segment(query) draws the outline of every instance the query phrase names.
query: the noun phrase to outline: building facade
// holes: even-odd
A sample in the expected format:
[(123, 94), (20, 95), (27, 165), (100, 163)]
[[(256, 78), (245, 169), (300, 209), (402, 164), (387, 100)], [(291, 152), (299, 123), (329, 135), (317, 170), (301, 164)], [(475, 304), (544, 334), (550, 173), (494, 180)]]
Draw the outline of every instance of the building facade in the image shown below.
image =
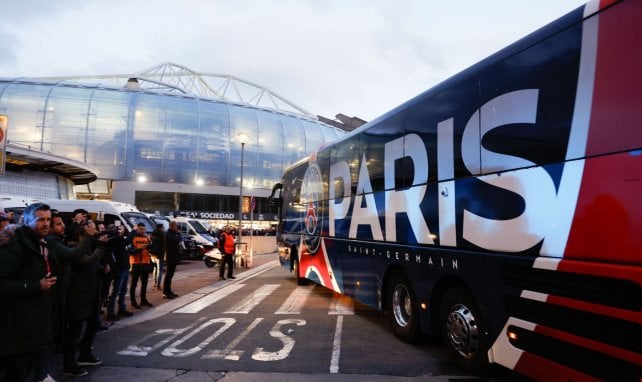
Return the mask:
[[(241, 102), (195, 94), (171, 83), (140, 76), (130, 78), (126, 85), (110, 85), (85, 81), (19, 78), (0, 80), (0, 115), (7, 115), (9, 123), (6, 136), (7, 172), (0, 179), (0, 193), (15, 193), (16, 177), (23, 177), (26, 184), (41, 184), (21, 189), (25, 196), (37, 198), (103, 198), (135, 204), (139, 209), (167, 213), (173, 211), (203, 211), (225, 213), (238, 213), (242, 173), (243, 195), (256, 197), (262, 210), (263, 201), (288, 165), (305, 156), (315, 148), (344, 134), (342, 129), (321, 122), (314, 116)], [(11, 153), (28, 151), (31, 156), (49, 155), (75, 164), (91, 174), (79, 180), (61, 174), (53, 175), (44, 167), (21, 168)], [(241, 134), (248, 138), (243, 146), (239, 139)], [(157, 86), (145, 87), (140, 84), (152, 84)]]

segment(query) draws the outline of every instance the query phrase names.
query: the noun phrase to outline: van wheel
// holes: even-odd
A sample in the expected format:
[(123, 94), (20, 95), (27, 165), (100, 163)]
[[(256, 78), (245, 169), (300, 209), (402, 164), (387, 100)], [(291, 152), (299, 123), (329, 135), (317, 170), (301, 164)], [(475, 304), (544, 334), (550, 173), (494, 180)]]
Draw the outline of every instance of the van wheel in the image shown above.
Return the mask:
[(443, 339), (450, 352), (462, 367), (476, 374), (485, 375), (491, 371), (487, 353), (489, 347), (487, 330), (480, 311), (471, 293), (463, 287), (457, 286), (446, 292), (440, 308), (440, 326)]
[(417, 339), (420, 333), (418, 313), (416, 309), (416, 300), (414, 292), (408, 279), (402, 271), (396, 271), (391, 275), (386, 294), (386, 312), (393, 331), (397, 337), (406, 342), (411, 342)]

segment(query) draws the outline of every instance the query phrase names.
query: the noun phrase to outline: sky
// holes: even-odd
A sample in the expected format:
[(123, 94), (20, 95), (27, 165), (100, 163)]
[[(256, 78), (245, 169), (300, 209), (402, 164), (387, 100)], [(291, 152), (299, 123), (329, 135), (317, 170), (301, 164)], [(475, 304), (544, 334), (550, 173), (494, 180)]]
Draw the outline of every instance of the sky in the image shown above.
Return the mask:
[(0, 77), (40, 77), (135, 73), (168, 61), (200, 72), (228, 74), (265, 87), (314, 114), (332, 118), (339, 112), (369, 121), (539, 28), (584, 4), (582, 0), (225, 0), (0, 0)]

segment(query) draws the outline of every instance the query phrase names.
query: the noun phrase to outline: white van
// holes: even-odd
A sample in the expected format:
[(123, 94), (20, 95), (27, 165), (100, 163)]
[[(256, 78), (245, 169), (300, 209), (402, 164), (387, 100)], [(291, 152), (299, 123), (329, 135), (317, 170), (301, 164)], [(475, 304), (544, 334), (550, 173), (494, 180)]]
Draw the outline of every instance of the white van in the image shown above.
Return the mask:
[(210, 235), (207, 229), (198, 219), (183, 217), (171, 218), (171, 221), (175, 221), (182, 234), (190, 237), (198, 244), (204, 247), (204, 249), (208, 250), (216, 246), (218, 240)]
[(13, 218), (16, 223), (20, 222), (20, 218), (23, 211), (26, 206), (39, 201), (36, 199), (21, 196), (7, 195), (0, 195), (0, 211), (7, 213), (11, 212), (15, 213)]
[(155, 224), (162, 224), (165, 232), (166, 231), (168, 230), (169, 226), (170, 219), (168, 217), (157, 214), (145, 213)]
[(110, 224), (120, 225), (124, 225), (127, 231), (132, 232), (139, 222), (145, 224), (146, 231), (149, 233), (153, 232), (155, 224), (148, 216), (141, 212), (134, 206), (130, 204), (110, 201), (84, 200), (43, 199), (38, 201), (49, 205), (53, 209), (58, 211), (63, 217), (66, 223), (72, 220), (72, 214), (75, 209), (83, 209), (88, 211), (88, 219), (103, 221), (106, 226)]

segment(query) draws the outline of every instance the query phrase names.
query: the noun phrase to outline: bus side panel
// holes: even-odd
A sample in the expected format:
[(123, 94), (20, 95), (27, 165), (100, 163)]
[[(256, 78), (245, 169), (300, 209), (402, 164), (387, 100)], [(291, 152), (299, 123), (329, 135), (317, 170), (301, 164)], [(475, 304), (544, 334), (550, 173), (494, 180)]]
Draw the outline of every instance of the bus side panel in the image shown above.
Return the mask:
[[(566, 379), (637, 380), (642, 374), (642, 270), (642, 206), (639, 195), (642, 190), (642, 131), (639, 127), (642, 119), (642, 30), (642, 1), (624, 1), (585, 21), (583, 47), (589, 47), (581, 59), (595, 62), (594, 74), (580, 76), (573, 128), (583, 129), (582, 134), (571, 134), (578, 140), (569, 142), (566, 159), (587, 158), (565, 163), (561, 176), (576, 167), (577, 197), (565, 206), (559, 205), (556, 223), (569, 221), (568, 230), (553, 230), (546, 239), (540, 258), (536, 259), (532, 269), (504, 265), (507, 285), (523, 290), (519, 296), (507, 295), (506, 304), (509, 320), (493, 350), (501, 358), (498, 362), (537, 379), (562, 378)], [(597, 41), (595, 51), (591, 53), (591, 40)], [(588, 106), (580, 104), (582, 97), (590, 102)], [(569, 231), (567, 240), (562, 236)]]

